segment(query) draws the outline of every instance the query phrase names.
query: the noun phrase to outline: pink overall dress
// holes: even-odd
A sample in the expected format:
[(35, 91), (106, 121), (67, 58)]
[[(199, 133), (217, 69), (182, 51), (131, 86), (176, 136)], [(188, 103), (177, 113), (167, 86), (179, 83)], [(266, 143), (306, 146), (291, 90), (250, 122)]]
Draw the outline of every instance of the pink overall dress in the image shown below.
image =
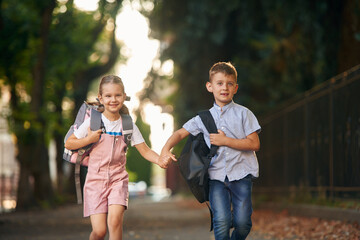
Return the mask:
[(128, 203), (128, 174), (125, 167), (126, 161), (126, 149), (127, 145), (125, 144), (123, 136), (114, 136), (105, 133), (101, 135), (99, 142), (94, 147), (90, 153), (88, 171), (84, 187), (84, 218), (94, 214), (107, 213), (109, 205), (117, 204), (125, 206), (127, 209)]

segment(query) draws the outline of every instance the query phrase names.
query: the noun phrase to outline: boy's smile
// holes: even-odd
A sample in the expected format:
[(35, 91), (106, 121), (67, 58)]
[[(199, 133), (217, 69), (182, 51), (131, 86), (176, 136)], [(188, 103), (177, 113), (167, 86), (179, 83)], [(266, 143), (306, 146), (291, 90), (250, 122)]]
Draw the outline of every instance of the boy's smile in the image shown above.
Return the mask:
[(216, 104), (222, 107), (226, 105), (231, 102), (238, 89), (238, 85), (237, 85), (235, 77), (232, 75), (226, 75), (222, 72), (218, 72), (212, 76), (210, 82), (207, 82), (206, 85), (208, 91), (213, 93), (215, 100)]

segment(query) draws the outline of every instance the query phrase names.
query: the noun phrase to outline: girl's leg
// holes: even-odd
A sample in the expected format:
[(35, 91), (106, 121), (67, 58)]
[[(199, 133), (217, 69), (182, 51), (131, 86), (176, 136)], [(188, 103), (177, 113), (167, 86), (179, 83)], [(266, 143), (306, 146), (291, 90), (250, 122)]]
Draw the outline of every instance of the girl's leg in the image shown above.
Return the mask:
[(213, 223), (215, 239), (218, 240), (229, 240), (229, 233), (231, 225), (231, 218), (232, 220), (231, 211), (231, 202), (229, 190), (227, 186), (229, 182), (223, 182), (215, 180), (210, 180), (209, 185), (210, 189), (209, 194), (211, 208), (213, 212)]
[(252, 181), (250, 177), (244, 177), (246, 178), (236, 181), (230, 182), (229, 188), (231, 191), (233, 211), (233, 222), (234, 230), (231, 237), (231, 240), (242, 240), (246, 238), (250, 231), (252, 226), (251, 216), (252, 214), (252, 203), (251, 199), (252, 185)]
[(102, 240), (105, 238), (107, 230), (106, 225), (106, 214), (95, 214), (90, 216), (91, 223), (92, 227), (92, 231), (90, 235), (89, 240)]
[(111, 205), (109, 206), (108, 215), (108, 220), (109, 236), (109, 240), (122, 240), (123, 224), (123, 218), (125, 210), (125, 207), (121, 205), (116, 205)]

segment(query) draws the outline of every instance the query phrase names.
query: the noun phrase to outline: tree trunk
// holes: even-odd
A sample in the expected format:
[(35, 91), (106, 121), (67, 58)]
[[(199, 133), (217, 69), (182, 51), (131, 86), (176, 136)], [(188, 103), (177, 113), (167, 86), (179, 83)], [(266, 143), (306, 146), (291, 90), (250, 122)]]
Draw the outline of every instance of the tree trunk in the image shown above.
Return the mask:
[[(20, 169), (20, 173), (18, 197), (17, 209), (26, 208), (33, 202), (28, 200), (33, 199), (32, 194), (34, 194), (34, 198), (39, 202), (52, 202), (54, 198), (50, 176), (48, 150), (45, 140), (46, 128), (46, 122), (42, 114), (44, 107), (45, 66), (47, 55), (49, 31), (51, 23), (53, 11), (56, 5), (56, 1), (52, 0), (40, 11), (42, 21), (41, 24), (39, 43), (37, 53), (37, 60), (33, 70), (33, 74), (34, 82), (32, 88), (32, 97), (30, 105), (30, 116), (34, 118), (28, 119), (30, 126), (24, 132), (25, 137), (19, 135), (19, 151), (24, 151), (19, 154)], [(26, 185), (26, 181), (30, 180), (33, 181), (33, 184)], [(29, 189), (24, 189), (25, 187), (29, 187)], [(31, 191), (32, 187), (35, 191)]]
[(20, 172), (17, 193), (17, 204), (16, 208), (22, 210), (27, 209), (36, 205), (36, 202), (34, 197), (33, 188), (33, 180), (31, 176), (31, 173), (29, 165), (30, 165), (30, 159), (31, 158), (27, 157), (32, 155), (32, 151), (30, 147), (22, 144), (18, 142), (18, 148), (19, 152), (18, 157), (20, 168)]

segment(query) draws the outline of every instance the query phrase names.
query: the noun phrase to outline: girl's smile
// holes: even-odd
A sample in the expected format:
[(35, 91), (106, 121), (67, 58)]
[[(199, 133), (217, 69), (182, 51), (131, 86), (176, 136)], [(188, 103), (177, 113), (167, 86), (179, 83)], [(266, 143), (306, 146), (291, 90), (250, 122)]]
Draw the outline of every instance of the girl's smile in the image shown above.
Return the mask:
[(126, 95), (121, 85), (112, 83), (107, 83), (102, 86), (102, 94), (98, 96), (98, 97), (100, 101), (104, 106), (105, 110), (104, 111), (104, 115), (110, 120), (116, 120), (120, 117), (120, 113), (119, 112), (126, 98)]

